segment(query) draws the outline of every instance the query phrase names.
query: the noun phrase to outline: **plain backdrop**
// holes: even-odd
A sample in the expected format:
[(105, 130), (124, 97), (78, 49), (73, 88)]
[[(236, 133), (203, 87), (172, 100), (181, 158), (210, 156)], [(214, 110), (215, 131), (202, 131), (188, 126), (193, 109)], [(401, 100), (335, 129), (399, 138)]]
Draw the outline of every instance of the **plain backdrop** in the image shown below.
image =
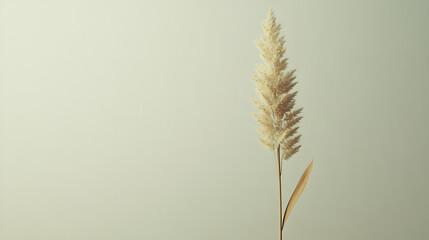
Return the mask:
[(425, 1), (133, 1), (116, 0), (48, 1), (3, 0), (1, 4), (0, 167), (0, 240), (114, 240), (118, 239), (159, 240), (237, 240), (278, 239), (278, 192), (274, 155), (259, 144), (255, 120), (250, 113), (257, 110), (249, 100), (256, 96), (254, 83), (250, 79), (261, 60), (255, 42), (263, 33), (261, 26), (272, 6), (285, 38), (290, 69), (297, 68), (297, 106), (305, 109), (300, 127), (302, 150), (284, 164), (284, 206), (305, 168), (314, 157), (313, 171), (307, 186), (286, 224), (284, 239), (310, 240), (353, 239), (420, 240), (429, 238), (429, 173), (429, 26), (429, 3)]

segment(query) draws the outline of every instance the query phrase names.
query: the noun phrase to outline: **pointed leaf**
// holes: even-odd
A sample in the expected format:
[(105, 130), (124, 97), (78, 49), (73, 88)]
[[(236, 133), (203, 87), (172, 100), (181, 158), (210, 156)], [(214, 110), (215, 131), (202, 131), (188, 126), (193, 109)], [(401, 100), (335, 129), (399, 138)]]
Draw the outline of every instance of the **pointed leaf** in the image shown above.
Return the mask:
[(298, 199), (302, 193), (308, 181), (313, 165), (313, 159), (312, 161), (306, 169), (302, 175), (290, 199), (285, 211), (283, 219), (282, 228), (283, 230), (286, 221), (292, 209), (296, 203)]

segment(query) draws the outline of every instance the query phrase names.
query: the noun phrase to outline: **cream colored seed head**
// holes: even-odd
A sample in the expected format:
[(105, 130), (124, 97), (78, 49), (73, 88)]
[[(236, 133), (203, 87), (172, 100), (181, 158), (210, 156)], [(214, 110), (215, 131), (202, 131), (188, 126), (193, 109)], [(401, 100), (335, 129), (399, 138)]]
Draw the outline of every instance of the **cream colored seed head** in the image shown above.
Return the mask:
[(302, 108), (295, 109), (295, 97), (297, 92), (292, 90), (296, 83), (294, 74), (296, 70), (286, 71), (287, 65), (287, 58), (284, 57), (285, 51), (284, 45), (285, 41), (283, 36), (280, 36), (281, 25), (277, 24), (272, 9), (270, 9), (266, 22), (262, 24), (264, 34), (259, 41), (255, 42), (260, 50), (260, 55), (265, 65), (257, 64), (257, 73), (252, 78), (256, 83), (256, 90), (259, 96), (259, 100), (252, 99), (252, 101), (260, 111), (257, 113), (253, 113), (259, 124), (258, 130), (264, 137), (258, 138), (265, 147), (272, 151), (280, 146), (283, 153), (282, 159), (287, 160), (300, 149), (299, 142), (301, 135), (296, 134), (299, 128), (297, 125), (302, 118), (301, 114)]

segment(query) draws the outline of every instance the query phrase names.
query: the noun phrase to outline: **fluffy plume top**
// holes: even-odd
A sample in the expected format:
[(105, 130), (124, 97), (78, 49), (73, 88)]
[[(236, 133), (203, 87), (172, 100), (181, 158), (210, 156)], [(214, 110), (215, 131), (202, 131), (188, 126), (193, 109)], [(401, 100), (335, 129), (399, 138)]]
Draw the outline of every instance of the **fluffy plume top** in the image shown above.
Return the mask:
[(265, 64), (263, 65), (257, 65), (257, 73), (252, 78), (256, 83), (257, 87), (256, 90), (259, 96), (259, 100), (251, 99), (259, 110), (259, 113), (254, 113), (254, 115), (260, 125), (258, 129), (263, 136), (262, 138), (258, 138), (265, 147), (272, 151), (280, 146), (283, 153), (282, 159), (287, 160), (300, 149), (299, 141), (301, 136), (297, 134), (298, 128), (297, 124), (302, 118), (301, 114), (302, 108), (295, 109), (295, 97), (297, 92), (292, 90), (296, 84), (294, 75), (295, 70), (286, 71), (287, 65), (287, 58), (284, 57), (285, 51), (284, 45), (285, 41), (283, 36), (280, 36), (281, 25), (277, 24), (272, 9), (270, 9), (266, 22), (262, 24), (264, 34), (256, 44), (260, 51), (260, 55)]

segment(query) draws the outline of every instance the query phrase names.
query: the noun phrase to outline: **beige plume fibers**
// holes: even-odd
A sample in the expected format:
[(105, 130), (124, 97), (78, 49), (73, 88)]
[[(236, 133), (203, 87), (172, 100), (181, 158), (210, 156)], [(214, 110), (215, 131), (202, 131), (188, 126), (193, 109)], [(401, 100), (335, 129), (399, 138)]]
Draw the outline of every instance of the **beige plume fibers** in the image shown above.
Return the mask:
[(252, 78), (257, 84), (257, 92), (260, 98), (259, 100), (252, 99), (259, 111), (258, 113), (254, 113), (254, 115), (260, 125), (258, 130), (264, 137), (258, 138), (265, 147), (272, 151), (279, 148), (283, 151), (282, 159), (287, 160), (300, 149), (299, 142), (301, 135), (296, 134), (299, 128), (297, 124), (302, 118), (301, 113), (303, 108), (294, 109), (295, 105), (295, 97), (297, 92), (292, 90), (296, 83), (294, 74), (295, 70), (286, 71), (288, 65), (287, 61), (288, 59), (284, 57), (285, 51), (284, 45), (285, 41), (283, 36), (280, 36), (280, 32), (281, 26), (278, 24), (271, 8), (266, 22), (262, 26), (265, 33), (259, 41), (257, 41), (257, 45), (261, 52), (260, 55), (266, 65), (257, 64), (257, 74)]

